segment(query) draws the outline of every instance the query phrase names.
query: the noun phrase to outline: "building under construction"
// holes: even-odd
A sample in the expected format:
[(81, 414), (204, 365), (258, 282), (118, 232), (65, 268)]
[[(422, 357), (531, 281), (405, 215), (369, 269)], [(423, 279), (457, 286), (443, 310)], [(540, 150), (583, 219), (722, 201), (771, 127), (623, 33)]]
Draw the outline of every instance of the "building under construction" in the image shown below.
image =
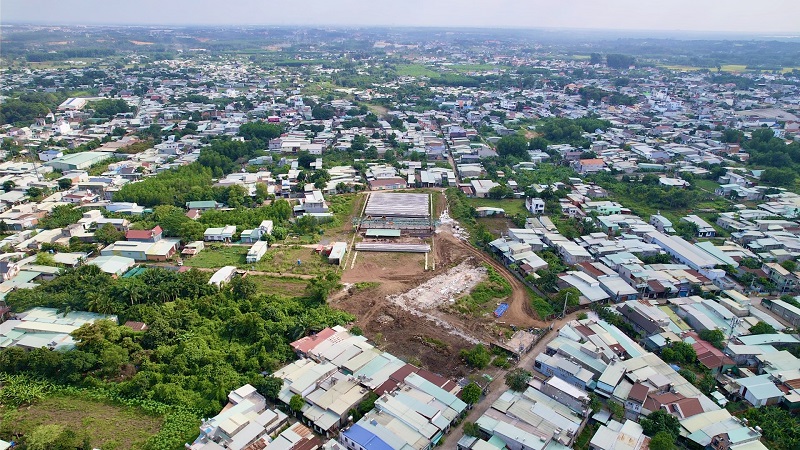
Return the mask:
[[(370, 193), (362, 217), (353, 220), (358, 233), (364, 231), (377, 236), (368, 237), (400, 237), (388, 230), (399, 230), (402, 235), (425, 236), (433, 233), (435, 225), (431, 212), (431, 200), (429, 194), (406, 193)], [(372, 232), (368, 230), (377, 230)]]

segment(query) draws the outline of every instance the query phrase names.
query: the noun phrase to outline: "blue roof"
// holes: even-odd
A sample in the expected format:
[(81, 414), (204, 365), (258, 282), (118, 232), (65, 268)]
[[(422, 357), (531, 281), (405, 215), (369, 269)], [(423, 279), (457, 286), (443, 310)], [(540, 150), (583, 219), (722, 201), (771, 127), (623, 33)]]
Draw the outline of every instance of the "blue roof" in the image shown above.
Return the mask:
[(377, 436), (368, 430), (362, 427), (359, 424), (355, 424), (342, 433), (351, 440), (357, 443), (366, 450), (394, 450), (391, 446), (382, 440)]

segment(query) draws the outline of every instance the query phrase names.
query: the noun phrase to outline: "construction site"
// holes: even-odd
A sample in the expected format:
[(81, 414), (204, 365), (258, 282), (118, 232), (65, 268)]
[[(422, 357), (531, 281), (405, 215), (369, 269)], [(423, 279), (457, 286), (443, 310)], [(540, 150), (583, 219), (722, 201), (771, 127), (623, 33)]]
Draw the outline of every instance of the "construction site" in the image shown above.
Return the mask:
[[(460, 350), (481, 343), (519, 351), (519, 344), (509, 345), (509, 338), (514, 329), (523, 330), (541, 328), (547, 325), (536, 319), (525, 287), (500, 264), (468, 243), (467, 236), (455, 221), (447, 220), (446, 200), (441, 192), (431, 194), (401, 193), (370, 193), (359, 218), (353, 220), (354, 232), (351, 255), (344, 265), (342, 281), (347, 288), (329, 299), (331, 306), (346, 310), (358, 317), (357, 325), (381, 347), (396, 354), (417, 359), (429, 367), (437, 367), (442, 374), (459, 377), (466, 370), (458, 356)], [(495, 300), (508, 306), (500, 318), (491, 313), (480, 316), (456, 313), (449, 305), (466, 295), (487, 277), (486, 266), (490, 266), (508, 280), (512, 288), (511, 296)], [(421, 233), (424, 225), (428, 227), (425, 234)]]

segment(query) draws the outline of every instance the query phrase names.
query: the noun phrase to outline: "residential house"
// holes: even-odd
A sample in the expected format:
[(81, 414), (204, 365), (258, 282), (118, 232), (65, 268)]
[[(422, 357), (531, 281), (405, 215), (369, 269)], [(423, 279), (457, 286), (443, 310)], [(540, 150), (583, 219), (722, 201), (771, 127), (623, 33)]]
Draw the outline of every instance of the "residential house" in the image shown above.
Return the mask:
[[(280, 430), (288, 421), (288, 416), (280, 410), (267, 409), (265, 398), (252, 386), (248, 384), (230, 392), (228, 396), (228, 403), (219, 414), (202, 422), (200, 426), (200, 434), (191, 445), (185, 446), (190, 450), (239, 450), (269, 447), (273, 439), (270, 437)], [(291, 449), (292, 445), (281, 448)]]
[(232, 225), (227, 225), (223, 227), (217, 227), (207, 228), (204, 233), (204, 241), (228, 242), (229, 244), (233, 239), (233, 237), (236, 233), (236, 226)]
[(127, 241), (149, 242), (153, 243), (158, 241), (162, 239), (163, 234), (163, 230), (160, 226), (156, 225), (153, 229), (147, 230), (131, 230), (127, 231), (125, 236)]
[(260, 240), (263, 236), (272, 234), (273, 226), (273, 220), (264, 220), (257, 228), (244, 230), (241, 234), (241, 243), (254, 243)]
[(370, 190), (391, 190), (406, 189), (408, 186), (407, 180), (403, 178), (399, 177), (390, 177), (388, 178), (381, 178), (368, 180), (368, 183)]
[(716, 236), (716, 230), (709, 224), (704, 220), (696, 215), (688, 215), (681, 218), (681, 221), (690, 223), (696, 225), (697, 229), (697, 236), (702, 238), (703, 237), (712, 237)]
[(528, 211), (532, 214), (537, 215), (543, 214), (545, 210), (545, 202), (543, 199), (530, 197), (526, 197), (525, 202), (525, 206)]
[(583, 174), (595, 173), (601, 171), (605, 169), (605, 162), (601, 159), (580, 159), (574, 163), (573, 162), (575, 168), (578, 173)]
[(487, 198), (491, 189), (500, 185), (490, 180), (472, 180), (470, 183), (472, 190), (474, 196), (478, 198)]
[(203, 211), (208, 210), (218, 209), (223, 205), (215, 201), (211, 200), (209, 201), (191, 201), (186, 203), (186, 209), (191, 210)]

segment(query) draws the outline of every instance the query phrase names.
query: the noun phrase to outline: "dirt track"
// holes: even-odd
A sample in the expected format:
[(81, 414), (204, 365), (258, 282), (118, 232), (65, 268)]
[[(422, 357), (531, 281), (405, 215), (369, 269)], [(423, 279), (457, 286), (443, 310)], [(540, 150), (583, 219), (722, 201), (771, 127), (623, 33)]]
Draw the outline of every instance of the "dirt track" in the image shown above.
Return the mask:
[(530, 298), (528, 292), (527, 287), (513, 275), (501, 264), (492, 258), (467, 243), (453, 237), (445, 227), (436, 237), (444, 241), (442, 244), (458, 246), (462, 248), (471, 256), (477, 260), (492, 267), (510, 283), (512, 288), (512, 295), (507, 301), (510, 306), (500, 321), (520, 327), (542, 327), (547, 326), (545, 322), (535, 319), (536, 316), (530, 305)]

